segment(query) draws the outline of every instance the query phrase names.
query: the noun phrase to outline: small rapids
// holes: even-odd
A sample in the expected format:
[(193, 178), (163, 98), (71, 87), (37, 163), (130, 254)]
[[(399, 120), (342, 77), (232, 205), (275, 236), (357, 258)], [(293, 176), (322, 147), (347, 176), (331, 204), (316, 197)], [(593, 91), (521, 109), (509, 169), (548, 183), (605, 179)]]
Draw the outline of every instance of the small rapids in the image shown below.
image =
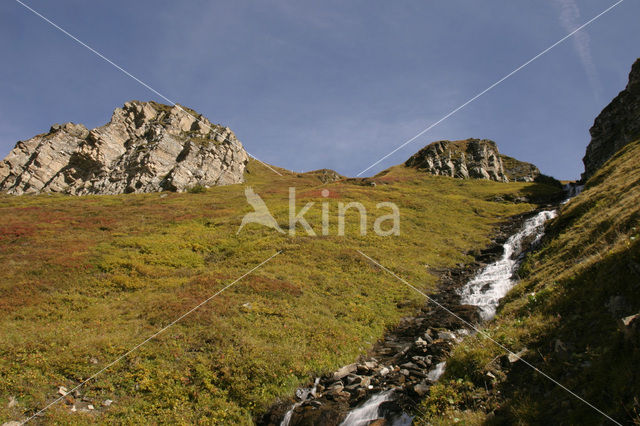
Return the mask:
[(374, 395), (366, 401), (365, 401), (363, 405), (352, 410), (347, 416), (341, 424), (341, 426), (354, 426), (367, 425), (372, 421), (380, 418), (379, 412), (379, 408), (381, 404), (392, 399), (393, 390), (382, 392)]
[(436, 365), (436, 367), (427, 374), (427, 379), (431, 381), (431, 382), (435, 382), (439, 380), (440, 377), (444, 374), (445, 370), (446, 362), (441, 362)]
[(514, 275), (522, 260), (527, 249), (539, 242), (544, 234), (544, 226), (547, 221), (557, 216), (557, 211), (543, 211), (526, 221), (520, 230), (509, 238), (503, 246), (504, 252), (500, 260), (487, 266), (460, 290), (461, 304), (473, 305), (480, 307), (480, 314), (483, 320), (488, 320), (494, 317), (499, 302), (516, 283)]
[[(317, 387), (319, 383), (319, 378), (316, 378), (313, 388), (301, 388), (296, 391), (296, 397), (302, 401), (306, 400), (309, 395), (315, 396), (316, 394)], [(301, 402), (298, 402), (291, 407), (286, 413), (280, 425), (281, 426), (289, 426), (293, 413), (296, 408), (301, 405)]]
[[(393, 390), (388, 390), (374, 395), (366, 401), (361, 406), (350, 411), (340, 426), (363, 426), (367, 425), (372, 421), (382, 418), (386, 418), (385, 413), (381, 413), (381, 405), (385, 402), (389, 401), (393, 399)], [(387, 424), (391, 426), (408, 426), (412, 424), (412, 417), (405, 413), (398, 417), (387, 419)], [(444, 374), (446, 362), (440, 362), (427, 375), (428, 380), (435, 383)]]

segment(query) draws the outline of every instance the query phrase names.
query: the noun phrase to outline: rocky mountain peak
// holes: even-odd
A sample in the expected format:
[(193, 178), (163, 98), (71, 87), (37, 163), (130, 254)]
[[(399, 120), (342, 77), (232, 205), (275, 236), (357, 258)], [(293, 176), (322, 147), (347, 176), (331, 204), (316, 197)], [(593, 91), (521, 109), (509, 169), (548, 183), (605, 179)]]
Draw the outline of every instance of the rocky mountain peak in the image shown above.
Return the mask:
[(165, 190), (182, 191), (198, 185), (204, 186), (223, 185), (243, 182), (244, 169), (249, 157), (230, 128), (213, 124), (206, 118), (192, 110), (178, 105), (171, 106), (150, 102), (131, 101), (114, 110), (110, 123), (89, 131), (84, 125), (71, 123), (53, 125), (48, 133), (36, 136), (26, 141), (20, 141), (0, 164), (0, 190), (15, 194), (46, 192), (59, 192), (77, 195), (90, 194), (107, 194), (152, 192)]
[(427, 173), (465, 179), (472, 178), (487, 179), (502, 182), (508, 182), (509, 178), (505, 173), (501, 157), (496, 144), (492, 140), (466, 139), (467, 140), (452, 141), (444, 140), (431, 143), (409, 158), (404, 165), (408, 167), (414, 167)]
[(627, 85), (600, 114), (595, 120), (590, 130), (591, 138), (584, 159), (585, 171), (581, 177), (585, 181), (590, 178), (602, 165), (625, 145), (640, 139), (640, 59), (637, 59), (632, 67)]

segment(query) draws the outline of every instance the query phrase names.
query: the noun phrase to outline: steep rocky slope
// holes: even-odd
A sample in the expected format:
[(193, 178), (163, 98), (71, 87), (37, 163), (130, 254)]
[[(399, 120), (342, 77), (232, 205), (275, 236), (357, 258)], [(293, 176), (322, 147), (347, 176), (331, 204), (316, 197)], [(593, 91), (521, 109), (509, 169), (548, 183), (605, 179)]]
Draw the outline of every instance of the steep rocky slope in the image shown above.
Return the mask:
[(505, 174), (501, 157), (495, 142), (488, 140), (469, 139), (457, 141), (439, 141), (431, 143), (416, 153), (405, 162), (406, 167), (412, 167), (430, 174), (466, 179), (470, 178), (485, 179), (501, 182), (508, 182), (509, 178)]
[(212, 124), (204, 117), (186, 108), (178, 106), (171, 107), (151, 102), (132, 101), (115, 110), (109, 123), (92, 131), (79, 124), (54, 125), (49, 132), (19, 143), (0, 164), (0, 190), (13, 194), (45, 192), (58, 192), (78, 195), (89, 194), (108, 194), (153, 192), (162, 190), (183, 191), (196, 186), (209, 186), (230, 184), (242, 182), (244, 169), (248, 158), (247, 153), (230, 129)]
[[(542, 248), (528, 259), (519, 272), (522, 280), (505, 299), (494, 322), (485, 329), (490, 336), (621, 424), (638, 424), (640, 417), (639, 392), (640, 332), (640, 294), (640, 169), (637, 162), (640, 152), (640, 141), (626, 146), (606, 163), (589, 181), (586, 190), (562, 207), (558, 217), (550, 226)], [(496, 424), (609, 424), (607, 418), (517, 359), (508, 359), (506, 352), (482, 336), (475, 336), (456, 347), (443, 382), (435, 388), (421, 410), (432, 415), (423, 418), (426, 422), (455, 417), (474, 423), (490, 420)]]
[(625, 145), (640, 138), (640, 58), (633, 65), (629, 77), (629, 81), (626, 87), (601, 113), (595, 120), (594, 124), (590, 130), (591, 141), (587, 148), (586, 154), (583, 160), (585, 167), (585, 171), (582, 177), (586, 182), (602, 165)]

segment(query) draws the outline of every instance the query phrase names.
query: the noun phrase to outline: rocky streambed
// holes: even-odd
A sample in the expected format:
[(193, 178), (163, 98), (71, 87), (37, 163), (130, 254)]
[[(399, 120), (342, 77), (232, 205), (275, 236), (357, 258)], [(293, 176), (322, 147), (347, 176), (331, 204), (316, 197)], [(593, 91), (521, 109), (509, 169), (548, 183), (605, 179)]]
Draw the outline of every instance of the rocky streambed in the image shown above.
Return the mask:
[(409, 425), (417, 406), (428, 394), (431, 387), (445, 371), (447, 358), (456, 344), (475, 331), (469, 324), (477, 324), (493, 316), (498, 301), (515, 282), (513, 276), (523, 257), (542, 238), (545, 222), (555, 216), (555, 210), (543, 210), (533, 214), (518, 216), (501, 225), (490, 247), (474, 254), (474, 263), (440, 272), (439, 291), (413, 316), (404, 318), (379, 341), (374, 346), (367, 356), (332, 373), (313, 379), (306, 387), (297, 389), (295, 399), (278, 402), (256, 422), (260, 425)]

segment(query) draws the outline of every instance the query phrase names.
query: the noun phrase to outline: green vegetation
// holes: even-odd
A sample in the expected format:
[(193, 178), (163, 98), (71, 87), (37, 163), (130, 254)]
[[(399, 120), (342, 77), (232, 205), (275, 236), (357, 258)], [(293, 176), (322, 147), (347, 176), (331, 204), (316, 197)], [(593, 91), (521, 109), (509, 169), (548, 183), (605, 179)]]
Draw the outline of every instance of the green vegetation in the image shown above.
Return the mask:
[[(618, 324), (620, 318), (637, 313), (640, 309), (640, 167), (640, 141), (625, 147), (588, 181), (585, 191), (562, 208), (561, 214), (551, 225), (544, 246), (525, 262), (520, 272), (523, 279), (506, 298), (495, 320), (486, 325), (486, 333), (515, 352), (527, 348), (525, 359), (621, 423), (640, 423), (640, 369), (640, 353), (637, 342), (625, 337)], [(604, 424), (607, 419), (521, 362), (504, 372), (499, 357), (505, 353), (483, 336), (474, 336), (456, 348), (444, 379), (448, 383), (474, 383), (471, 387), (447, 386), (438, 393), (448, 395), (451, 403), (444, 407), (441, 400), (431, 398), (422, 405), (424, 423), (445, 413), (449, 420), (462, 415), (476, 423), (491, 419), (490, 424)], [(494, 411), (493, 415), (485, 417), (484, 413)]]
[[(70, 389), (279, 250), (281, 254), (118, 363), (83, 389), (83, 394), (94, 403), (96, 411), (71, 413), (71, 402), (64, 401), (44, 413), (45, 422), (74, 423), (213, 423), (246, 424), (278, 397), (287, 397), (313, 374), (321, 374), (353, 361), (403, 316), (425, 301), (366, 262), (355, 250), (360, 249), (425, 290), (432, 291), (437, 280), (436, 270), (471, 260), (464, 254), (486, 246), (496, 224), (509, 216), (531, 210), (536, 206), (499, 200), (552, 193), (558, 189), (538, 184), (492, 182), (429, 176), (398, 166), (375, 178), (376, 186), (362, 186), (344, 181), (323, 185), (316, 175), (284, 173), (280, 178), (258, 163), (249, 162), (245, 184), (211, 188), (202, 192), (73, 197), (60, 195), (0, 197), (0, 421), (23, 419), (56, 398), (59, 385)], [(298, 212), (308, 201), (317, 203), (305, 217), (320, 235), (322, 201), (331, 204), (330, 236), (309, 237), (300, 226), (293, 237), (251, 223), (236, 235), (243, 214), (252, 211), (244, 198), (245, 185), (261, 195), (282, 227), (288, 229), (288, 187), (297, 187)], [(377, 202), (396, 202), (402, 213), (400, 237), (378, 237), (372, 232), (373, 220), (389, 211), (376, 209)], [(359, 221), (354, 209), (347, 213), (346, 237), (337, 237), (337, 202), (361, 201), (370, 213), (367, 236), (358, 234)], [(109, 408), (99, 406), (106, 398), (115, 401)], [(6, 403), (14, 396), (18, 404), (10, 409)], [(321, 196), (322, 188), (331, 191), (328, 199)]]

